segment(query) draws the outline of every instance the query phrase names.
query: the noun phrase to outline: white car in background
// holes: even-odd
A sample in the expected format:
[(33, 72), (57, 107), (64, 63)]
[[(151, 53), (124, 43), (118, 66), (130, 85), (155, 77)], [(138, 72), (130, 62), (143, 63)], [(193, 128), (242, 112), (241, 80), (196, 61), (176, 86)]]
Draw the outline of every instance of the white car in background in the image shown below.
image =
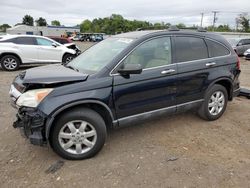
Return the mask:
[(6, 35), (4, 36), (0, 36), (0, 61), (2, 69), (9, 71), (13, 71), (18, 69), (21, 64), (46, 63), (67, 63), (73, 59), (76, 54), (76, 50), (70, 49), (63, 45), (53, 40), (46, 37), (41, 36), (29, 35)]

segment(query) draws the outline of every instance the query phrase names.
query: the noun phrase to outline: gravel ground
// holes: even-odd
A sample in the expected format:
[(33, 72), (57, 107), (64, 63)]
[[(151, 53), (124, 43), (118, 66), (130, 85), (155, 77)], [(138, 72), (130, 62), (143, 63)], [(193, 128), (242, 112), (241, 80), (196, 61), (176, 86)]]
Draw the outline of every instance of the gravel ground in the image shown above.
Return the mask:
[[(12, 127), (12, 123), (15, 119), (15, 110), (10, 106), (8, 94), (9, 87), (12, 81), (19, 71), (13, 72), (5, 72), (0, 69), (0, 179), (1, 187), (106, 187), (249, 187), (250, 183), (250, 100), (240, 97), (229, 103), (226, 112), (218, 121), (208, 122), (202, 120), (192, 113), (179, 114), (175, 116), (163, 118), (138, 125), (117, 130), (111, 131), (104, 147), (100, 153), (95, 157), (91, 159), (80, 161), (71, 161), (63, 160), (58, 156), (48, 147), (40, 147), (32, 145), (20, 135), (18, 130)], [(241, 70), (242, 68), (241, 81), (242, 85), (250, 87), (250, 61), (241, 60)], [(82, 49), (92, 44), (87, 43), (78, 43)], [(22, 70), (26, 69), (28, 67), (23, 67)]]

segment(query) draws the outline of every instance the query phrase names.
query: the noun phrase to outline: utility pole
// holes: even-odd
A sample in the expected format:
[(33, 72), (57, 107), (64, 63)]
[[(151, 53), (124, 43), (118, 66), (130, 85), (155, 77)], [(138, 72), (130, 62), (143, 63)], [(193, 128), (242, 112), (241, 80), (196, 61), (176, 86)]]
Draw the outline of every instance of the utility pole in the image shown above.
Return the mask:
[(204, 13), (201, 13), (201, 20), (200, 27), (202, 27), (203, 23), (203, 19)]
[(215, 28), (215, 24), (217, 20), (216, 13), (217, 15), (218, 11), (212, 11), (214, 15), (213, 22), (213, 32)]

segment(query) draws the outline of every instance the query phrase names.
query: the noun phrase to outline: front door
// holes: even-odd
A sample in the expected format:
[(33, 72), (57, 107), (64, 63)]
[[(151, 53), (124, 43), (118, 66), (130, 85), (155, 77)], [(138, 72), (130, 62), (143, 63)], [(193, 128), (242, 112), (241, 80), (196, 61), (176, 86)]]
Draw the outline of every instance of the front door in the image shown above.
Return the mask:
[(177, 72), (175, 64), (171, 64), (172, 62), (171, 37), (166, 36), (149, 40), (143, 43), (129, 54), (123, 62), (118, 66), (117, 70), (126, 64), (139, 64), (142, 66), (143, 70), (141, 74), (135, 74), (125, 77), (116, 73), (116, 70), (112, 73), (114, 78), (113, 89), (113, 95), (117, 118), (128, 118), (137, 115), (135, 116), (146, 114), (149, 116), (154, 112), (159, 112), (169, 107), (169, 111), (176, 112), (176, 100), (175, 102), (176, 94), (176, 78)]
[(62, 48), (61, 50), (60, 46), (56, 47), (52, 45), (53, 43), (52, 41), (42, 38), (36, 38), (38, 46), (39, 46), (38, 52), (39, 60), (40, 62), (51, 63), (57, 63), (62, 62)]

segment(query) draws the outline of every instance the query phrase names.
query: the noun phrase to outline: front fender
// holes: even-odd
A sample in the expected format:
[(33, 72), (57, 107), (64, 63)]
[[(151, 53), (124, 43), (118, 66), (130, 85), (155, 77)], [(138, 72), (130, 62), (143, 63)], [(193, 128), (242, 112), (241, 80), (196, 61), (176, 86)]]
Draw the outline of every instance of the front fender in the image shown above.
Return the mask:
[(109, 106), (102, 102), (98, 100), (81, 100), (83, 101), (78, 101), (72, 102), (66, 105), (62, 106), (51, 114), (47, 120), (45, 127), (45, 135), (47, 140), (49, 137), (50, 130), (56, 116), (62, 112), (63, 111), (69, 108), (80, 105), (85, 104), (97, 104), (103, 106), (109, 113), (113, 123), (114, 121), (114, 116), (112, 111), (109, 107)]

